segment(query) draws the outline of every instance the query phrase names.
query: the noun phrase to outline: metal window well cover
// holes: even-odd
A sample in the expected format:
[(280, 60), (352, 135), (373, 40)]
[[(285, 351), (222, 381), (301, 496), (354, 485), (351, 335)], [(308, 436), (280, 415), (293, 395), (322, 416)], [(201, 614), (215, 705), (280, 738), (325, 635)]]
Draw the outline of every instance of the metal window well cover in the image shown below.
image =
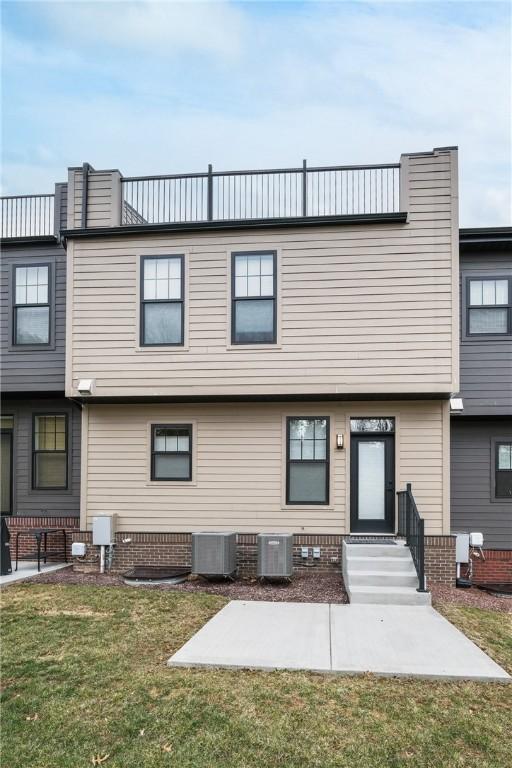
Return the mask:
[(190, 567), (164, 566), (134, 566), (124, 573), (123, 576), (125, 583), (136, 586), (150, 583), (153, 584), (176, 584), (184, 582), (187, 578), (191, 571)]

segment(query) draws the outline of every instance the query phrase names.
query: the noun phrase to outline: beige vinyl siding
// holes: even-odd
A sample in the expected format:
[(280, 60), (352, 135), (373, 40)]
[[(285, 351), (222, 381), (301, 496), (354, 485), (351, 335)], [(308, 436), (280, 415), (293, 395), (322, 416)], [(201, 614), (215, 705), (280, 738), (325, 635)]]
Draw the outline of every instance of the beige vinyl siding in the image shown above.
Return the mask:
[[(204, 404), (89, 405), (84, 409), (82, 454), (83, 468), (82, 499), (82, 526), (90, 527), (92, 515), (117, 513), (119, 530), (149, 532), (163, 531), (234, 530), (238, 532), (282, 531), (286, 532), (345, 533), (349, 532), (350, 456), (349, 421), (351, 416), (394, 416), (396, 420), (396, 489), (403, 488), (410, 481), (421, 513), (426, 521), (427, 534), (449, 533), (449, 494), (443, 493), (448, 482), (449, 456), (445, 432), (450, 426), (445, 417), (447, 403), (441, 401), (391, 402)], [(330, 416), (330, 505), (294, 506), (285, 504), (286, 439), (286, 416)], [(193, 482), (151, 482), (150, 477), (150, 424), (193, 423), (194, 433)], [(335, 449), (335, 436), (339, 431), (345, 435), (346, 449)]]
[[(94, 378), (96, 396), (245, 395), (387, 393), (449, 393), (458, 389), (458, 359), (457, 262), (453, 231), (454, 152), (443, 153), (408, 158), (409, 196), (409, 223), (348, 225), (184, 234), (156, 233), (72, 240), (69, 328), (68, 395), (74, 395), (80, 378)], [(278, 250), (278, 345), (230, 346), (230, 253), (245, 250)], [(142, 255), (185, 254), (185, 348), (139, 348), (139, 274)]]

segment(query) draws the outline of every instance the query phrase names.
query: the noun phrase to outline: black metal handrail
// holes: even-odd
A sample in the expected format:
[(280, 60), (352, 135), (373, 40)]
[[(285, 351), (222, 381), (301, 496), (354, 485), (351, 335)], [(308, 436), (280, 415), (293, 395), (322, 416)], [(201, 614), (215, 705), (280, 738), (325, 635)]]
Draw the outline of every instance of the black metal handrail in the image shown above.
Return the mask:
[(1, 196), (0, 200), (1, 204), (0, 225), (0, 237), (5, 239), (14, 238), (49, 237), (55, 234), (54, 208), (55, 200), (55, 194), (41, 194), (35, 195)]
[(398, 499), (398, 536), (404, 536), (407, 544), (410, 549), (412, 557), (418, 577), (419, 586), (417, 591), (426, 593), (425, 564), (424, 521), (418, 511), (414, 497), (412, 493), (412, 485), (408, 483), (405, 491), (400, 491), (397, 493)]
[(149, 224), (290, 218), (399, 213), (399, 164), (383, 164), (379, 165), (308, 167), (304, 160), (302, 167), (294, 168), (228, 171), (214, 171), (210, 164), (206, 173), (199, 173), (130, 177), (122, 177), (122, 203), (121, 224), (127, 226), (133, 223), (134, 215)]

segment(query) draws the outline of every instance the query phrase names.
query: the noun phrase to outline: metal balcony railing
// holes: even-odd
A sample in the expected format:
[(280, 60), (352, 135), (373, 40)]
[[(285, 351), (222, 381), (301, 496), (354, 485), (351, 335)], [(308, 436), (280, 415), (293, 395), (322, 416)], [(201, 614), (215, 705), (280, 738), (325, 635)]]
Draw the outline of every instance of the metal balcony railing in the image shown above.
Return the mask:
[(122, 178), (122, 225), (128, 226), (136, 223), (157, 224), (280, 219), (314, 217), (356, 216), (399, 213), (399, 164), (352, 166), (308, 167), (305, 160), (300, 168), (214, 172), (210, 165), (207, 173), (130, 177)]
[(55, 194), (38, 195), (4, 196), (0, 198), (0, 235), (1, 239), (16, 238), (46, 237), (55, 235), (54, 209)]

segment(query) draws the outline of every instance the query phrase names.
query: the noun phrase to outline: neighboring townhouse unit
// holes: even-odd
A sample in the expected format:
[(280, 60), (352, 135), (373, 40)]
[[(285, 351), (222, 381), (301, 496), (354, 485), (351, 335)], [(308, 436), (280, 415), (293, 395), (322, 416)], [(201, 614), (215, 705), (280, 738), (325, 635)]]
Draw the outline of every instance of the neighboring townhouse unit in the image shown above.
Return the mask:
[[(66, 254), (60, 242), (59, 232), (66, 215), (66, 184), (57, 184), (55, 194), (1, 198), (2, 223), (1, 228), (2, 255), (1, 264), (1, 386), (2, 404), (1, 427), (1, 514), (7, 516), (11, 532), (34, 527), (78, 528), (79, 519), (80, 434), (81, 424), (80, 406), (64, 397), (65, 356)], [(21, 552), (35, 548), (34, 541), (25, 536), (20, 539)]]
[[(96, 171), (89, 165), (69, 171), (66, 240), (67, 256), (66, 396), (82, 402), (81, 538), (89, 542), (93, 515), (118, 515), (113, 567), (119, 570), (131, 564), (189, 563), (192, 531), (236, 531), (240, 572), (254, 574), (257, 532), (292, 532), (296, 565), (302, 564), (302, 546), (320, 548), (315, 559), (310, 548), (306, 564), (339, 569), (343, 536), (393, 534), (397, 526), (396, 494), (409, 484), (425, 524), (427, 574), (431, 580), (454, 581), (454, 540), (450, 533), (450, 396), (459, 390), (457, 150), (443, 147), (429, 152), (405, 154), (395, 165), (296, 169), (123, 178), (117, 170)], [(96, 549), (89, 547), (85, 562), (97, 562)]]
[(462, 414), (452, 415), (452, 530), (463, 532), (478, 531), (483, 533), (485, 562), (475, 561), (475, 578), (493, 582), (512, 582), (512, 227), (488, 229), (463, 229), (460, 233), (461, 331), (461, 393), (464, 408)]

